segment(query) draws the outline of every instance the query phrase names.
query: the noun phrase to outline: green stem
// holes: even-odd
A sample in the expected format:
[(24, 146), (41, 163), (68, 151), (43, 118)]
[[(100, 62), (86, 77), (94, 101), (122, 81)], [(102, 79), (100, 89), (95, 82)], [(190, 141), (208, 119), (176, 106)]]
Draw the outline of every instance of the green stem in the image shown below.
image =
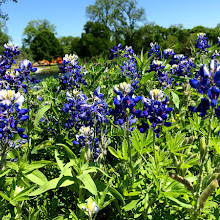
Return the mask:
[(30, 146), (30, 116), (29, 101), (29, 82), (27, 78), (27, 93), (26, 91), (27, 97), (27, 102), (28, 116), (28, 135), (27, 133), (28, 137), (28, 139), (27, 146), (28, 144), (27, 149), (27, 158), (29, 158)]
[(132, 186), (134, 182), (134, 171), (132, 161), (131, 148), (129, 136), (129, 120), (127, 120), (127, 121), (126, 125), (127, 123), (126, 131), (126, 138), (128, 146), (128, 152), (130, 160), (130, 166), (132, 173)]
[(198, 217), (200, 213), (199, 206), (199, 200), (202, 189), (202, 185), (203, 177), (204, 167), (207, 161), (207, 160), (206, 156), (209, 150), (209, 145), (211, 136), (212, 128), (212, 122), (214, 114), (214, 108), (213, 110), (210, 117), (209, 124), (209, 128), (206, 143), (206, 149), (204, 155), (200, 155), (200, 166), (197, 189), (195, 199), (194, 213), (193, 218), (194, 219), (196, 220)]
[(156, 136), (155, 132), (153, 132), (153, 146), (154, 158), (156, 167), (157, 167), (157, 163), (156, 150), (156, 146), (155, 142)]

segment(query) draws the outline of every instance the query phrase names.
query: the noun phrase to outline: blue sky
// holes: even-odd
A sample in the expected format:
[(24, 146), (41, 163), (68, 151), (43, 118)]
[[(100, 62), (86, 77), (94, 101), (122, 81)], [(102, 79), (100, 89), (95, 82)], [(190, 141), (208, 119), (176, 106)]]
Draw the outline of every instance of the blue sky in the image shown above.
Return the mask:
[[(9, 20), (7, 21), (8, 33), (12, 38), (13, 42), (21, 46), (22, 42), (22, 34), (29, 21), (40, 19), (47, 19), (56, 26), (57, 37), (64, 36), (80, 36), (83, 31), (83, 27), (88, 20), (86, 16), (86, 7), (95, 3), (95, 0), (22, 0), (18, 0), (18, 3), (14, 3), (9, 0), (3, 5), (2, 10), (9, 14)], [(159, 25), (166, 27), (168, 27), (173, 24), (183, 24), (185, 28), (191, 28), (198, 25), (202, 25), (206, 27), (215, 27), (220, 21), (220, 15), (219, 11), (220, 5), (220, 0), (213, 0), (209, 1), (205, 0), (138, 0), (138, 7), (144, 7), (146, 14), (147, 22), (154, 22)]]

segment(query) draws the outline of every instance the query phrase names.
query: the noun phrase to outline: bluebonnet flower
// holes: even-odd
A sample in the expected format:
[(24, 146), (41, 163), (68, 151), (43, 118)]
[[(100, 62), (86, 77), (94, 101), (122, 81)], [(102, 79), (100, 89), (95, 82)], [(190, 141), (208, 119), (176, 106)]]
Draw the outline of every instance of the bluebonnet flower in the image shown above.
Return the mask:
[[(21, 138), (27, 138), (27, 135), (23, 134), (25, 130), (25, 129), (17, 127), (18, 123), (22, 123), (22, 122), (27, 120), (29, 116), (25, 114), (29, 113), (27, 109), (20, 109), (24, 101), (24, 97), (19, 93), (15, 93), (15, 91), (11, 90), (0, 90), (0, 129), (0, 138), (3, 138), (6, 142), (8, 137), (10, 139), (15, 135), (13, 134), (18, 133)], [(15, 112), (17, 112), (17, 118), (14, 118), (11, 114)]]
[(178, 76), (185, 76), (183, 77), (187, 76), (189, 77), (191, 76), (191, 72), (192, 68), (195, 68), (196, 66), (193, 61), (192, 59), (185, 59), (181, 61), (178, 61), (178, 64), (173, 64), (172, 67), (172, 74)]
[(91, 218), (92, 218), (94, 214), (98, 212), (99, 208), (99, 207), (93, 199), (90, 198), (86, 200), (86, 205), (85, 203), (82, 207), (82, 210), (86, 211)]
[[(118, 125), (122, 128), (124, 128), (124, 126), (125, 122), (129, 122), (129, 130), (131, 130), (132, 125), (136, 122), (135, 113), (135, 106), (141, 99), (141, 97), (139, 96), (135, 97), (133, 94), (134, 89), (133, 88), (131, 85), (125, 82), (121, 83), (120, 82), (119, 86), (114, 86), (113, 92), (114, 91), (115, 92), (117, 96), (113, 96), (113, 100), (115, 107), (114, 109), (110, 109), (109, 111), (110, 115), (113, 115), (114, 117), (114, 124)], [(129, 115), (128, 113), (129, 110)]]
[[(61, 89), (70, 89), (68, 90), (75, 88), (75, 87), (80, 88), (80, 84), (87, 85), (87, 84), (83, 76), (86, 72), (86, 70), (79, 65), (78, 64), (78, 56), (73, 54), (74, 55), (70, 54), (71, 55), (65, 55), (65, 57), (63, 59), (62, 66), (59, 67), (59, 68), (63, 74), (60, 78)], [(69, 75), (66, 75), (67, 74)]]
[(159, 47), (158, 43), (154, 42), (156, 43), (151, 42), (153, 43), (150, 43), (150, 48), (151, 46), (150, 52), (148, 52), (148, 57), (154, 56), (155, 57), (160, 58), (160, 45)]
[(197, 39), (194, 41), (196, 41), (196, 45), (195, 46), (199, 51), (204, 52), (208, 52), (207, 48), (211, 47), (210, 46), (208, 43), (207, 38), (205, 33), (198, 33), (197, 35)]
[(151, 65), (150, 63), (150, 70), (148, 71), (153, 71), (157, 72), (158, 71), (162, 71), (165, 67), (163, 64), (163, 62), (158, 60), (154, 60), (153, 60)]
[[(158, 89), (154, 89), (149, 92), (149, 98), (142, 97), (143, 107), (143, 111), (137, 110), (136, 113), (137, 117), (142, 119), (141, 121), (141, 125), (138, 126), (139, 130), (143, 133), (147, 131), (149, 128), (149, 121), (151, 125), (151, 126), (157, 137), (160, 137), (161, 128), (163, 125), (167, 126), (171, 126), (171, 122), (167, 122), (167, 118), (169, 113), (173, 110), (173, 108), (167, 106), (168, 100), (169, 100), (167, 96), (165, 98), (164, 96), (164, 92)], [(147, 121), (142, 120), (144, 119), (144, 118), (148, 120), (148, 123)]]
[(216, 49), (210, 57), (210, 58), (214, 60), (215, 59), (220, 56), (220, 54)]
[(99, 141), (99, 139), (94, 137), (96, 136), (95, 135), (94, 128), (87, 126), (89, 127), (82, 126), (79, 130), (79, 134), (75, 136), (77, 140), (72, 142), (74, 145), (78, 145), (82, 148), (85, 148), (85, 160), (88, 161), (91, 159), (91, 156), (95, 162), (100, 154)]
[(210, 104), (209, 100), (205, 98), (202, 98), (200, 104), (199, 103), (198, 107), (189, 106), (189, 110), (192, 112), (199, 112), (201, 117), (204, 117), (207, 113), (208, 109), (209, 111)]
[(200, 112), (200, 116), (203, 117), (207, 114), (207, 110), (208, 112), (210, 105), (212, 108), (216, 108), (215, 111), (217, 116), (218, 116), (218, 111), (219, 107), (216, 107), (219, 96), (220, 78), (220, 65), (216, 60), (212, 59), (209, 64), (208, 67), (204, 64), (200, 69), (197, 75), (194, 79), (190, 79), (190, 84), (192, 88), (196, 89), (201, 93), (205, 95), (207, 94), (209, 99), (205, 98), (202, 98), (200, 103), (197, 107), (189, 106), (189, 110), (193, 112)]
[[(195, 77), (194, 79), (190, 79), (190, 83), (191, 87), (197, 89), (199, 93), (206, 94), (211, 85), (216, 85), (218, 88), (220, 85), (220, 67), (219, 63), (214, 60), (211, 60), (208, 68), (205, 63), (200, 69), (198, 73)], [(199, 79), (199, 80), (197, 79), (198, 77)]]
[(110, 49), (111, 54), (109, 58), (110, 59), (114, 59), (114, 58), (118, 59), (119, 56), (122, 52), (122, 46), (123, 45), (119, 44), (118, 45), (113, 47), (113, 49)]
[(6, 155), (9, 150), (15, 147), (12, 143), (14, 135), (17, 134), (23, 139), (27, 139), (29, 137), (25, 134), (24, 133), (25, 129), (20, 126), (28, 119), (28, 115), (25, 114), (29, 113), (27, 109), (21, 109), (21, 107), (24, 101), (24, 97), (19, 93), (17, 93), (13, 90), (0, 90), (0, 138), (1, 142), (0, 153), (1, 154), (0, 169), (3, 169), (4, 167)]
[[(31, 75), (31, 73), (35, 73), (37, 70), (37, 68), (33, 68), (32, 63), (28, 60), (24, 60), (20, 65), (18, 69), (16, 70), (19, 71), (24, 78), (24, 80), (28, 83), (29, 81), (34, 84), (39, 83), (39, 79), (38, 81), (34, 75)], [(28, 91), (24, 90), (25, 93)]]
[(163, 55), (165, 59), (167, 59), (172, 58), (176, 53), (172, 50), (174, 49), (165, 49)]
[(136, 60), (134, 60), (128, 59), (130, 60), (123, 61), (123, 63), (121, 67), (122, 72), (124, 77), (131, 78), (133, 80), (140, 78), (140, 76), (138, 72), (137, 71), (137, 64)]
[(173, 55), (173, 56), (169, 63), (172, 65), (175, 64), (179, 64), (180, 62), (185, 60), (186, 58), (186, 56), (182, 54), (177, 54)]
[(6, 43), (5, 45), (4, 43), (5, 53), (8, 57), (9, 53), (11, 56), (14, 55), (16, 56), (20, 54), (20, 51), (18, 49), (18, 45), (14, 45), (13, 43)]

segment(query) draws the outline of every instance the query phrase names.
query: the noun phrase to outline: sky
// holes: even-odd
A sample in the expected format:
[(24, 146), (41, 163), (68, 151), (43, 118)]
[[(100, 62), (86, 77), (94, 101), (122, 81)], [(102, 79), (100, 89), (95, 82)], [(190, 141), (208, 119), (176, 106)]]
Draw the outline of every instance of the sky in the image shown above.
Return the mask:
[[(22, 42), (23, 32), (29, 21), (41, 19), (46, 19), (56, 26), (57, 37), (66, 36), (79, 36), (80, 38), (84, 26), (88, 20), (86, 16), (86, 7), (95, 3), (95, 0), (22, 0), (18, 0), (18, 4), (9, 0), (4, 4), (2, 6), (2, 11), (9, 15), (9, 19), (6, 23), (8, 30), (8, 35), (12, 37), (12, 42), (22, 47)], [(220, 5), (220, 0), (209, 0), (211, 1), (203, 0), (137, 0), (138, 2), (137, 7), (144, 7), (146, 15), (146, 20), (143, 24), (147, 22), (154, 22), (159, 25), (165, 27), (176, 24), (183, 24), (184, 28), (192, 28), (199, 25), (214, 28), (220, 21), (220, 15), (219, 11)]]

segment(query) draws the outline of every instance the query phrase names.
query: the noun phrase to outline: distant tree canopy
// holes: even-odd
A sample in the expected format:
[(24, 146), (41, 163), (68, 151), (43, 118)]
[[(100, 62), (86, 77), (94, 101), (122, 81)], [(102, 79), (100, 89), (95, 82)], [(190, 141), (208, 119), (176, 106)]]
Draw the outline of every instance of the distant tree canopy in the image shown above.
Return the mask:
[(30, 49), (33, 55), (33, 59), (36, 61), (39, 61), (45, 59), (51, 62), (53, 58), (56, 58), (64, 55), (63, 52), (63, 48), (62, 48), (60, 43), (57, 38), (56, 38), (52, 32), (44, 30), (37, 34), (33, 41), (32, 41), (30, 45)]
[(8, 43), (9, 39), (9, 36), (7, 34), (7, 29), (4, 21), (0, 21), (0, 54), (3, 54), (5, 50), (4, 48), (4, 44), (7, 43)]
[(30, 46), (31, 42), (32, 42), (36, 35), (42, 31), (48, 31), (53, 33), (56, 34), (55, 30), (56, 28), (56, 26), (50, 23), (50, 21), (49, 21), (45, 19), (41, 20), (34, 20), (30, 21), (26, 27), (25, 28), (23, 34), (24, 38), (22, 39), (24, 46)]
[(145, 20), (145, 13), (143, 8), (137, 8), (137, 1), (135, 0), (96, 0), (95, 4), (87, 7), (86, 10), (87, 15), (91, 21), (96, 22), (98, 22), (106, 26), (111, 32), (112, 38), (116, 41), (121, 40), (125, 38), (131, 41), (133, 38), (134, 31), (138, 26), (138, 22)]
[(79, 44), (80, 48), (79, 55), (85, 57), (90, 57), (108, 53), (109, 49), (111, 45), (110, 36), (110, 31), (105, 25), (98, 22), (87, 22), (85, 26), (84, 27), (85, 33), (82, 33), (81, 40), (80, 38)]
[(61, 44), (61, 45), (63, 48), (64, 54), (69, 54), (75, 52), (73, 53), (78, 53), (79, 45), (80, 38), (78, 37), (66, 36), (68, 37), (64, 36), (62, 37), (60, 37), (59, 40)]
[[(3, 12), (2, 13), (1, 6), (2, 4), (8, 1), (9, 0), (0, 0), (0, 19), (5, 20), (9, 19), (8, 18), (8, 14), (7, 14)], [(12, 1), (17, 3), (17, 0), (12, 0)]]

